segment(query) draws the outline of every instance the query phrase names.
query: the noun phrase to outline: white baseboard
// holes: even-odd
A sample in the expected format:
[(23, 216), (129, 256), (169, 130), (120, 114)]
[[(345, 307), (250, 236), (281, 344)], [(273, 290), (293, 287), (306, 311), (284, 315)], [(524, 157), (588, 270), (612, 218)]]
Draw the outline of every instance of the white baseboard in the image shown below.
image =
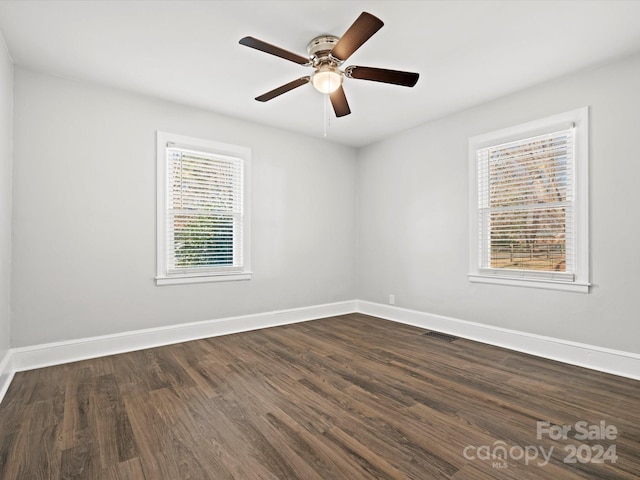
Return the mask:
[(33, 369), (194, 340), (295, 323), (357, 312), (430, 330), (434, 330), (468, 339), (624, 377), (640, 380), (640, 354), (615, 350), (517, 331), (393, 306), (357, 300), (307, 307), (154, 328), (121, 333), (11, 349), (0, 361), (0, 403), (6, 392), (15, 372)]
[(289, 324), (355, 312), (355, 300), (336, 303), (255, 314), (205, 321), (181, 324), (94, 337), (10, 349), (12, 367), (13, 371), (21, 371), (138, 350), (206, 338)]
[(594, 370), (634, 379), (640, 380), (640, 354), (616, 350), (513, 330), (412, 310), (376, 303), (358, 300), (357, 305), (357, 312), (426, 329), (433, 330), (484, 343), (501, 347)]

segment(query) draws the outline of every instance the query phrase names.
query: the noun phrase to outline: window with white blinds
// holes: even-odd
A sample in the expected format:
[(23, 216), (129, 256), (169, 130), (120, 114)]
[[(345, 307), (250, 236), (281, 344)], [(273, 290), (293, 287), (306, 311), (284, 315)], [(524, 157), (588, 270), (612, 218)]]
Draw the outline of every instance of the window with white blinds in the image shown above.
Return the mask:
[(481, 249), (480, 256), (482, 268), (548, 272), (547, 276), (572, 280), (575, 268), (574, 237), (573, 127), (562, 131), (478, 150), (478, 215)]
[(247, 278), (248, 272), (246, 177), (248, 169), (248, 152), (245, 148), (158, 132), (159, 168), (158, 268), (157, 283), (186, 283), (192, 281), (211, 281)]
[(586, 284), (586, 228), (586, 180), (586, 111), (576, 119), (554, 117), (514, 128), (515, 134), (510, 129), (470, 140), (470, 158), (475, 188), (471, 221), (475, 222), (473, 247), (476, 251), (472, 256), (475, 263), (471, 269), (471, 279), (476, 282), (481, 277), (493, 278), (493, 283), (511, 283), (524, 280), (530, 286), (544, 286), (581, 285), (574, 290), (581, 291)]

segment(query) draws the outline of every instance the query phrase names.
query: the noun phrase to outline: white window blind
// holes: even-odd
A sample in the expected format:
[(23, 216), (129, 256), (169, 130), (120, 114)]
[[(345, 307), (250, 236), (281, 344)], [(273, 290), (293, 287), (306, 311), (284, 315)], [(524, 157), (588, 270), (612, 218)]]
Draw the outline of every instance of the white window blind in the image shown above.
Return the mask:
[(477, 151), (478, 169), (478, 208), (480, 259), (480, 268), (491, 269), (497, 274), (511, 276), (528, 276), (532, 278), (549, 278), (563, 280), (572, 280), (575, 272), (574, 159), (574, 128), (569, 129), (481, 149)]
[(167, 145), (168, 181), (167, 235), (168, 241), (168, 273), (195, 271), (199, 272), (241, 270), (242, 266), (242, 218), (243, 212), (242, 159), (210, 154)]
[(194, 138), (158, 132), (158, 256), (156, 281), (158, 285), (210, 281), (241, 280), (250, 279), (249, 228), (248, 192), (250, 149)]
[(583, 293), (589, 293), (589, 235), (588, 184), (589, 148), (588, 131), (589, 107), (573, 110), (469, 138), (469, 281), (479, 283), (549, 289)]

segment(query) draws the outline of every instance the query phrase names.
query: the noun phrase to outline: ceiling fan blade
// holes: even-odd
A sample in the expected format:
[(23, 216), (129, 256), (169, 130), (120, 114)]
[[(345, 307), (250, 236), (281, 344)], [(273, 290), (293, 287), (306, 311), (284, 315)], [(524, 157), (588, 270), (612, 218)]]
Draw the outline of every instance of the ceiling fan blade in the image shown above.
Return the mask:
[(248, 36), (241, 39), (238, 43), (264, 52), (293, 62), (302, 65), (310, 65), (311, 63), (308, 58), (262, 41), (253, 37)]
[(344, 90), (341, 85), (339, 88), (330, 94), (330, 98), (336, 117), (340, 117), (348, 115), (351, 113), (346, 97)]
[(332, 49), (331, 54), (334, 58), (344, 61), (349, 57), (363, 44), (381, 28), (384, 24), (380, 19), (364, 11), (349, 28)]
[(265, 102), (294, 89), (306, 84), (310, 81), (310, 76), (305, 76), (281, 86), (262, 95), (255, 98), (256, 101)]
[(413, 87), (417, 82), (420, 74), (409, 72), (383, 69), (370, 67), (350, 66), (345, 69), (345, 75), (350, 78), (381, 82), (409, 87)]

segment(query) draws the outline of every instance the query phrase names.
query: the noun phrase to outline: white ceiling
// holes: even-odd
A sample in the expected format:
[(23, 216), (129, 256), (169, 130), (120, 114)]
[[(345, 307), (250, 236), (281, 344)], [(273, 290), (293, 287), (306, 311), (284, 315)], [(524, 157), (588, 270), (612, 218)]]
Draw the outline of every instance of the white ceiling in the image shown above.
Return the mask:
[(584, 68), (640, 51), (640, 1), (189, 1), (0, 1), (0, 28), (16, 65), (56, 75), (101, 83), (315, 136), (323, 137), (324, 115), (323, 97), (309, 84), (266, 103), (255, 102), (254, 97), (309, 73), (310, 69), (237, 44), (240, 38), (249, 35), (306, 56), (306, 43), (321, 33), (341, 36), (363, 10), (383, 19), (385, 25), (343, 65), (371, 66), (419, 72), (421, 77), (414, 89), (346, 78), (344, 87), (353, 114), (339, 119), (332, 118), (327, 140), (360, 147), (396, 132), (524, 88)]

